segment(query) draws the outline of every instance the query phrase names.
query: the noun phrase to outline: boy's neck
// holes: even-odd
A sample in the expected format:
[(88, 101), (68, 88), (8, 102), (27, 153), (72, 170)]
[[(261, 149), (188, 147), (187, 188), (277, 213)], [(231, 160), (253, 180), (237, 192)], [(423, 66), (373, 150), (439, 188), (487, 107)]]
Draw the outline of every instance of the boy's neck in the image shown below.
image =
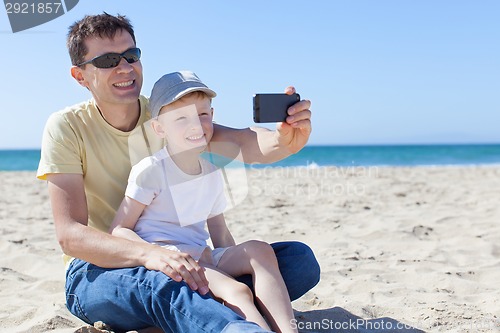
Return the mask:
[(186, 174), (191, 175), (198, 175), (202, 172), (201, 167), (199, 160), (200, 153), (192, 150), (179, 152), (173, 151), (167, 144), (166, 148), (172, 160), (180, 170)]

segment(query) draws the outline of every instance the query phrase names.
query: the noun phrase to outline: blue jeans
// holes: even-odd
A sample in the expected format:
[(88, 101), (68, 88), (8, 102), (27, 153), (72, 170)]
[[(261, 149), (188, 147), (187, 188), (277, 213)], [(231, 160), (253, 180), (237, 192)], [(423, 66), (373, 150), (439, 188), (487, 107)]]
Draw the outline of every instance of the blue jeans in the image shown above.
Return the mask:
[[(114, 269), (106, 269), (75, 259), (71, 264), (66, 274), (66, 305), (71, 313), (89, 324), (100, 321), (109, 325), (117, 332), (150, 327), (160, 327), (165, 332), (183, 333), (192, 332), (266, 332), (255, 324), (246, 321), (228, 308), (207, 296), (194, 292), (183, 282), (176, 282), (164, 274), (141, 267)], [(298, 298), (319, 282), (319, 266), (312, 251), (307, 245), (297, 242), (280, 242), (272, 245), (275, 250), (280, 269), (292, 300)]]

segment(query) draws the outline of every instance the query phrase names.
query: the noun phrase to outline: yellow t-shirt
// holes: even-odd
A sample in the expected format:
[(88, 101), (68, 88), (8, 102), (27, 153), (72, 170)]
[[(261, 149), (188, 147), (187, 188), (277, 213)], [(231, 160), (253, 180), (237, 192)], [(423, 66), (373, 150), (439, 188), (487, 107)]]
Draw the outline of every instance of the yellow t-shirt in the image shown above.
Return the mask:
[(130, 132), (123, 132), (113, 127), (106, 122), (97, 108), (94, 100), (75, 105), (55, 113), (50, 116), (45, 127), (42, 141), (41, 158), (37, 173), (38, 178), (44, 180), (47, 174), (56, 173), (74, 173), (83, 175), (84, 183), (89, 215), (87, 224), (106, 233), (123, 198), (131, 166), (135, 164), (143, 158), (160, 149), (162, 142), (152, 132), (150, 124), (149, 100), (141, 95), (139, 99), (141, 112), (139, 121), (135, 129)]

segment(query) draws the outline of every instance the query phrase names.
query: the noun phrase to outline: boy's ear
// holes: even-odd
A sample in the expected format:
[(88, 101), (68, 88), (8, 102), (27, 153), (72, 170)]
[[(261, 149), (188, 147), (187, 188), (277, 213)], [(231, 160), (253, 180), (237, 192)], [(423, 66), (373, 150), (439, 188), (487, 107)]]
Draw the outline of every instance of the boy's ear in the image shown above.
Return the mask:
[(166, 137), (166, 133), (164, 128), (160, 122), (158, 120), (154, 119), (151, 121), (151, 125), (153, 130), (160, 138), (164, 138)]
[(85, 79), (83, 76), (82, 70), (80, 67), (76, 66), (72, 66), (70, 72), (71, 70), (71, 76), (82, 86), (86, 88), (88, 88), (86, 84)]

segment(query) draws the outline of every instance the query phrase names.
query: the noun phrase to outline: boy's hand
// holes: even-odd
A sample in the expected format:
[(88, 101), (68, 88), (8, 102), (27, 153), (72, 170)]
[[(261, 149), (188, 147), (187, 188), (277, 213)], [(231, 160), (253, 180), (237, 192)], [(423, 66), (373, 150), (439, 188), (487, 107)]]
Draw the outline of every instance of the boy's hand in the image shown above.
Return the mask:
[[(312, 103), (308, 100), (303, 100), (296, 103), (288, 109), (289, 116), (287, 117), (286, 122), (278, 123), (276, 128), (278, 135), (278, 141), (280, 146), (287, 147), (288, 151), (292, 153), (295, 153), (299, 151), (304, 147), (308, 140), (312, 130), (311, 123), (311, 112), (309, 109)], [(285, 89), (285, 93), (292, 94), (296, 92), (294, 86), (290, 86)]]
[(208, 282), (205, 276), (203, 268), (189, 255), (185, 253), (168, 250), (154, 244), (153, 250), (148, 253), (148, 257), (144, 266), (148, 269), (162, 272), (177, 282), (184, 281), (187, 283), (192, 290), (196, 290), (203, 295), (207, 294), (209, 290), (208, 286)]

